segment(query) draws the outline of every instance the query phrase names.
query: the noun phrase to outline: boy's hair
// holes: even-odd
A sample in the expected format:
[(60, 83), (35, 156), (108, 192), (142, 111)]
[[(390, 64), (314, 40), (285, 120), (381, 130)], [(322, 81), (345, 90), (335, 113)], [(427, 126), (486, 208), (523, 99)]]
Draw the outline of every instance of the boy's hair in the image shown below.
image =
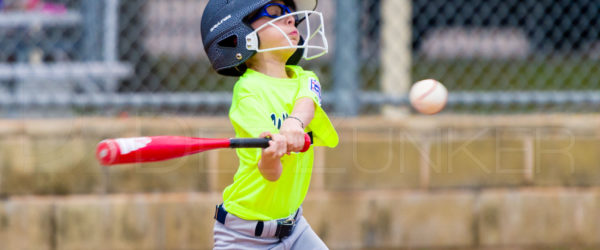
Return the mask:
[[(240, 76), (245, 73), (247, 68), (245, 62), (257, 52), (246, 48), (246, 44), (245, 40), (248, 34), (254, 31), (250, 24), (244, 20), (249, 16), (273, 0), (210, 0), (204, 11), (201, 22), (201, 28), (202, 40), (205, 51), (214, 69), (220, 74), (228, 76)], [(284, 0), (285, 4), (297, 11), (296, 7), (307, 6), (314, 6), (309, 10), (313, 10), (317, 7), (318, 0)], [(296, 65), (302, 57), (304, 50), (299, 48), (288, 61), (287, 65)], [(300, 44), (304, 43), (301, 38)]]

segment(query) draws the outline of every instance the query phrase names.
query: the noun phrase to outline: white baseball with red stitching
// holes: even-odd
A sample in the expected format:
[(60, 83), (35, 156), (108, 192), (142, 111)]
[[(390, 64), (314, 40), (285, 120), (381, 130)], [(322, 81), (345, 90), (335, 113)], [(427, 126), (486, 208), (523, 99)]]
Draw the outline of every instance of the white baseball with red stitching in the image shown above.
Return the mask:
[(448, 92), (444, 85), (436, 80), (432, 79), (427, 79), (416, 82), (412, 87), (410, 91), (410, 100), (411, 104), (415, 109), (421, 113), (430, 115), (435, 114), (441, 111), (446, 105), (448, 96)]

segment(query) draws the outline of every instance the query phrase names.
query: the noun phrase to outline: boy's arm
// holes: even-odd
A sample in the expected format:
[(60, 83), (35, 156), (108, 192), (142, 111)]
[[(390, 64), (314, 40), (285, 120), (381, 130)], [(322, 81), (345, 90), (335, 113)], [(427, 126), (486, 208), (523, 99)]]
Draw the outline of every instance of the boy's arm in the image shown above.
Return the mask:
[(267, 132), (265, 132), (260, 135), (260, 137), (270, 137), (271, 141), (269, 142), (270, 146), (267, 148), (262, 150), (262, 154), (258, 164), (258, 168), (262, 176), (266, 179), (272, 182), (276, 181), (280, 178), (282, 171), (281, 157), (283, 157), (287, 152), (287, 147), (286, 138), (279, 134), (274, 134)]
[(243, 98), (235, 98), (230, 111), (230, 119), (236, 131), (236, 136), (247, 137), (265, 137), (269, 136), (272, 140), (269, 147), (261, 151), (257, 149), (249, 149), (237, 150), (238, 157), (247, 164), (252, 165), (256, 164), (262, 176), (269, 181), (277, 181), (282, 173), (281, 161), (280, 159), (287, 151), (285, 138), (278, 133), (277, 129), (269, 118), (268, 114), (270, 114), (258, 97), (254, 96), (247, 96)]
[(291, 115), (284, 121), (280, 130), (280, 134), (274, 134), (266, 132), (260, 135), (260, 137), (271, 137), (270, 147), (263, 150), (258, 166), (259, 170), (265, 179), (272, 181), (276, 181), (280, 178), (282, 171), (281, 157), (292, 152), (300, 152), (304, 146), (305, 141), (304, 132), (304, 127), (308, 125), (313, 119), (315, 110), (314, 101), (309, 98), (302, 98), (297, 100)]
[(296, 152), (300, 152), (304, 146), (304, 130), (310, 123), (314, 117), (315, 113), (315, 103), (312, 99), (308, 97), (304, 97), (297, 100), (295, 104), (291, 115), (284, 121), (280, 130), (280, 134), (284, 136), (287, 140), (287, 153)]
[(260, 135), (260, 137), (271, 137), (270, 147), (263, 150), (258, 166), (259, 170), (265, 179), (272, 181), (277, 181), (280, 177), (282, 172), (281, 157), (292, 152), (300, 152), (304, 146), (305, 141), (304, 132), (304, 127), (309, 125), (314, 116), (315, 108), (315, 102), (310, 98), (299, 98), (296, 102), (291, 115), (284, 121), (280, 130), (280, 134), (274, 134), (267, 132)]

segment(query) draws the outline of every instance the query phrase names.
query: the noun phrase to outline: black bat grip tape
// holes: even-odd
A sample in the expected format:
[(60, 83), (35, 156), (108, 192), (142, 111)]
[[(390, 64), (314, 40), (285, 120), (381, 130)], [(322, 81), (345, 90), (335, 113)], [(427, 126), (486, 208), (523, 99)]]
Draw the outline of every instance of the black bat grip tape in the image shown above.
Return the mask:
[(264, 138), (240, 138), (238, 139), (230, 139), (230, 147), (233, 148), (265, 148), (269, 147), (269, 143), (270, 139)]
[[(233, 138), (231, 139), (230, 140), (230, 148), (267, 148), (271, 145), (269, 145), (270, 138)], [(313, 136), (312, 132), (308, 132), (310, 133), (307, 133), (310, 139), (311, 145), (313, 141)]]

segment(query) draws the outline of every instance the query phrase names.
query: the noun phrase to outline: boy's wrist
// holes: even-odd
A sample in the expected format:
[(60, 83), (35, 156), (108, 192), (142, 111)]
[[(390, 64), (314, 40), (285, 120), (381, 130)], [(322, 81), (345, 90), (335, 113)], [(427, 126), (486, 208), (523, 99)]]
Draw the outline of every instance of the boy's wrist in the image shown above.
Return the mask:
[(305, 128), (304, 122), (299, 118), (294, 116), (289, 116), (286, 118), (290, 119), (290, 118), (294, 120), (298, 121), (302, 129), (306, 129)]
[(279, 163), (281, 159), (282, 158), (275, 155), (269, 154), (271, 155), (263, 154), (262, 154), (260, 162), (261, 165), (265, 167), (272, 166), (274, 166), (278, 161)]

